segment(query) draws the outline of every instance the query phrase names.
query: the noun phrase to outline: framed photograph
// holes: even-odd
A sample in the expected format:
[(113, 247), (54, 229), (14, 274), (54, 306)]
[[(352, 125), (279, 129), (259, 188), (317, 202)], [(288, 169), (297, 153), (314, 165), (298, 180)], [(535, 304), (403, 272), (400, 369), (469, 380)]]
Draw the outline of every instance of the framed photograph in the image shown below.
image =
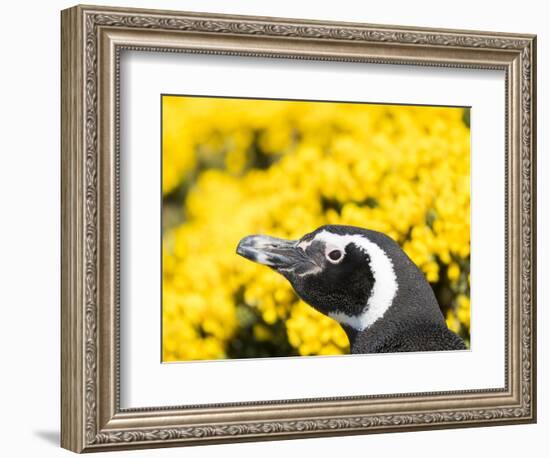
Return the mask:
[(527, 35), (85, 6), (62, 10), (62, 447), (79, 452), (536, 422), (536, 261), (535, 36)]

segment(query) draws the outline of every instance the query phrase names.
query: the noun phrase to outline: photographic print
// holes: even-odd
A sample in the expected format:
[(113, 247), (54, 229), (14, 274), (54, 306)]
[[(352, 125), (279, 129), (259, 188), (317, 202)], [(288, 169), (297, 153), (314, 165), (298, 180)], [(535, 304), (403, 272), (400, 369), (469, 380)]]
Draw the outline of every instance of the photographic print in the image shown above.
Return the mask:
[(531, 34), (442, 29), (78, 5), (61, 12), (61, 446), (76, 452), (86, 452), (533, 423), (537, 415), (536, 303), (536, 36)]
[(464, 350), (470, 348), (470, 109), (466, 107), (394, 105), (347, 102), (209, 97), (177, 94), (161, 96), (162, 136), (162, 362), (205, 360), (404, 352)]

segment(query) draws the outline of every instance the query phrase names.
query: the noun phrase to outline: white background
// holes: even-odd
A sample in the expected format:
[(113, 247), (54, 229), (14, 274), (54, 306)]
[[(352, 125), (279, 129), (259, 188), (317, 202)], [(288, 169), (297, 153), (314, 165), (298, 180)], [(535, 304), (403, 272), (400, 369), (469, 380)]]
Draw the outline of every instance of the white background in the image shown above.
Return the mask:
[[(2, 216), (0, 247), (0, 304), (4, 312), (1, 323), (2, 354), (1, 404), (2, 456), (69, 456), (69, 452), (57, 448), (59, 416), (59, 50), (59, 10), (73, 3), (52, 0), (48, 2), (7, 3), (3, 5), (2, 40), (2, 64), (0, 92), (1, 133), (0, 138), (0, 197)], [(542, 176), (550, 172), (547, 155), (543, 153), (549, 146), (541, 127), (547, 125), (550, 100), (544, 81), (550, 78), (545, 46), (550, 37), (547, 25), (548, 12), (543, 11), (545, 1), (464, 1), (459, 2), (419, 1), (357, 2), (353, 0), (302, 2), (280, 0), (276, 2), (238, 1), (119, 1), (118, 5), (180, 9), (190, 10), (424, 26), (538, 33), (539, 124), (539, 234), (548, 229), (548, 212), (541, 211), (549, 188), (542, 183)], [(549, 343), (544, 333), (550, 331), (549, 314), (544, 308), (550, 306), (543, 291), (543, 278), (547, 277), (547, 247), (539, 235), (539, 333), (539, 424), (529, 425), (392, 434), (264, 443), (254, 443), (119, 453), (130, 456), (168, 456), (209, 457), (237, 454), (242, 457), (314, 454), (321, 456), (347, 455), (396, 456), (406, 451), (407, 457), (522, 456), (546, 456), (550, 429), (548, 398), (548, 353), (542, 348)]]
[[(463, 390), (504, 387), (504, 129), (504, 72), (458, 69), (267, 59), (134, 52), (121, 58), (121, 169), (122, 173), (121, 302), (121, 407), (138, 407), (383, 394)], [(287, 358), (159, 364), (160, 322), (160, 273), (159, 241), (161, 237), (160, 219), (150, 217), (160, 213), (159, 93), (183, 93), (190, 94), (288, 98), (294, 99), (433, 104), (471, 106), (472, 149), (472, 296), (472, 351), (334, 357)], [(395, 376), (396, 368), (408, 377)]]

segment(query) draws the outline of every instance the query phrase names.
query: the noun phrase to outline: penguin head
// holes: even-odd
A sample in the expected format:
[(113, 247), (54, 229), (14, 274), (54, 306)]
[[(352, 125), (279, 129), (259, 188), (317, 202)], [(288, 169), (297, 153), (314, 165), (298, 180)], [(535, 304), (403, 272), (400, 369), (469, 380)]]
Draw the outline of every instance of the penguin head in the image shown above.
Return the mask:
[(285, 277), (291, 284), (299, 297), (322, 313), (357, 331), (362, 331), (383, 316), (387, 310), (391, 307), (398, 290), (398, 283), (394, 265), (396, 261), (403, 264), (403, 257), (416, 268), (404, 253), (396, 242), (382, 233), (356, 227), (331, 225), (321, 227), (297, 240), (287, 240), (261, 235), (251, 235), (242, 239), (237, 248), (237, 253), (250, 260), (270, 267)]

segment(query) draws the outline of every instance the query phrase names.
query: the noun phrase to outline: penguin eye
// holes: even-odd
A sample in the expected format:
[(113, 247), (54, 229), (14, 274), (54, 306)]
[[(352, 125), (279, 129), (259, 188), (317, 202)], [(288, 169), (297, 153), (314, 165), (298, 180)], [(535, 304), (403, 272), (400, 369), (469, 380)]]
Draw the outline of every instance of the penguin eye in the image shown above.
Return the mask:
[(328, 252), (327, 257), (330, 262), (336, 262), (340, 261), (343, 256), (343, 255), (342, 251), (338, 250), (330, 250), (332, 251)]

